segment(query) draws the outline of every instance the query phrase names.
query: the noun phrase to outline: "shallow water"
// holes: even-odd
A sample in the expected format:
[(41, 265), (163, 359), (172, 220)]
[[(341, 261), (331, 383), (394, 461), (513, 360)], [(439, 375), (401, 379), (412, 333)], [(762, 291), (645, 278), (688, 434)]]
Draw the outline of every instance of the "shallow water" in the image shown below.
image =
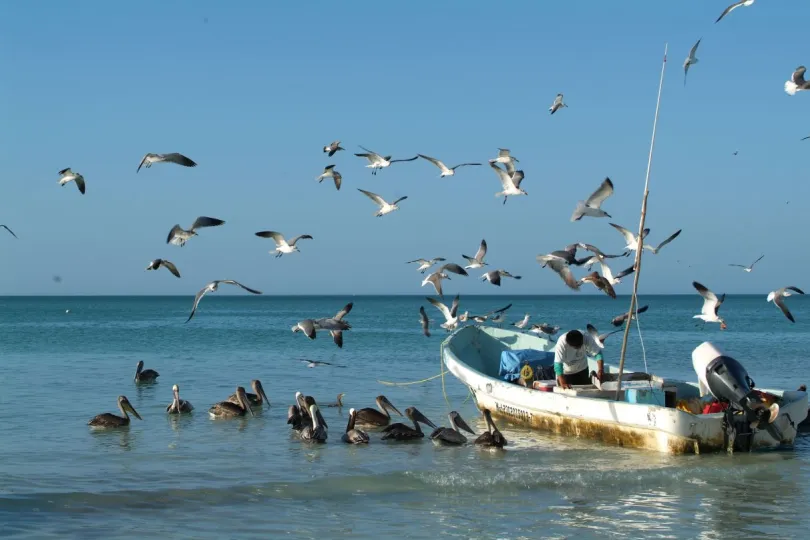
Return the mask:
[[(35, 538), (141, 538), (150, 534), (174, 538), (272, 537), (311, 538), (362, 538), (397, 535), (410, 538), (549, 538), (634, 537), (673, 538), (803, 538), (810, 523), (810, 439), (798, 439), (795, 450), (731, 456), (666, 456), (500, 426), (510, 444), (506, 452), (434, 447), (430, 442), (384, 443), (374, 432), (369, 447), (355, 447), (339, 442), (350, 407), (369, 407), (382, 392), (402, 411), (413, 404), (439, 425), (447, 424), (441, 379), (410, 386), (386, 386), (377, 381), (416, 381), (439, 373), (440, 328), (429, 340), (419, 333), (418, 306), (423, 303), (432, 318), (440, 314), (420, 297), (241, 297), (209, 295), (192, 321), (184, 325), (192, 298), (158, 297), (0, 298), (0, 514), (0, 536)], [(693, 379), (690, 350), (710, 339), (744, 363), (759, 387), (794, 388), (810, 379), (805, 356), (810, 330), (802, 298), (790, 298), (798, 323), (793, 326), (760, 297), (728, 296), (723, 308), (731, 328), (721, 333), (716, 325), (698, 326), (690, 317), (701, 305), (697, 296), (651, 296), (640, 300), (651, 308), (640, 320), (649, 369), (657, 374)], [(565, 329), (592, 323), (604, 331), (612, 317), (627, 308), (627, 298), (569, 297), (463, 297), (461, 308), (477, 314), (512, 302), (511, 322), (530, 312), (534, 322), (558, 323)], [(327, 445), (306, 445), (291, 434), (285, 412), (297, 389), (314, 396), (323, 406), (345, 391), (344, 409), (321, 407), (331, 430)], [(252, 419), (211, 420), (206, 409), (255, 377), (261, 379), (272, 404)], [(313, 342), (289, 329), (300, 318), (334, 314), (350, 299), (355, 302), (342, 351), (323, 333)], [(125, 394), (144, 419), (122, 430), (93, 431), (85, 424), (94, 414), (116, 411), (116, 396)], [(465, 388), (449, 375), (445, 379), (448, 400), (478, 433), (485, 427)], [(174, 382), (196, 409), (191, 416), (168, 418), (165, 412)], [(159, 383), (137, 387), (132, 380), (137, 360), (160, 372)], [(644, 369), (638, 335), (633, 328), (627, 368)], [(617, 361), (621, 333), (609, 338), (606, 361)], [(337, 365), (308, 368), (299, 358), (323, 360)]]

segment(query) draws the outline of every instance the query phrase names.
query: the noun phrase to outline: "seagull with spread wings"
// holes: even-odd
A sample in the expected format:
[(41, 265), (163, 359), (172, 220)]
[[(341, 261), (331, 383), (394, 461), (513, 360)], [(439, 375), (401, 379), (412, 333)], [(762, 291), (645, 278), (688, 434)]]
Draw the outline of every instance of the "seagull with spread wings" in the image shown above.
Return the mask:
[(237, 286), (253, 294), (263, 294), (260, 291), (249, 288), (234, 280), (216, 280), (209, 283), (196, 294), (192, 310), (186, 322), (190, 321), (194, 315), (201, 300), (207, 293), (217, 291), (220, 284), (229, 284)]
[(502, 277), (507, 277), (519, 280), (522, 278), (518, 275), (513, 275), (507, 271), (502, 269), (498, 269), (484, 273), (481, 277), (481, 281), (489, 281), (493, 285), (500, 286)]
[(147, 153), (142, 159), (136, 171), (137, 174), (142, 167), (149, 168), (155, 163), (174, 163), (186, 167), (196, 167), (197, 163), (185, 156), (179, 153), (169, 153), (165, 154)]
[[(564, 257), (559, 254), (561, 252), (553, 252), (549, 254), (541, 255), (536, 256), (537, 261), (544, 267), (548, 267), (560, 276), (568, 287), (574, 290), (580, 290), (580, 284), (574, 276), (570, 269), (570, 262)], [(571, 251), (565, 250), (564, 253), (571, 253)], [(574, 254), (576, 249), (574, 245), (568, 247), (574, 247)]]
[(792, 295), (793, 292), (803, 295), (805, 294), (802, 290), (794, 286), (788, 286), (776, 290), (769, 293), (767, 297), (767, 301), (773, 301), (773, 302), (791, 322), (795, 323), (795, 319), (785, 304), (785, 298)]
[[(425, 298), (445, 316), (445, 322), (440, 324), (440, 326), (448, 331), (451, 331), (458, 327), (459, 320), (458, 313), (459, 295), (456, 295), (450, 308), (438, 300), (430, 297)], [(424, 321), (423, 323), (423, 329), (424, 327)]]
[(683, 65), (684, 71), (684, 87), (686, 84), (686, 80), (688, 72), (690, 66), (695, 64), (699, 62), (699, 59), (695, 55), (702, 38), (699, 38), (693, 46), (690, 51), (688, 56), (685, 60)]
[(484, 260), (488, 247), (485, 239), (482, 239), (478, 249), (474, 257), (470, 257), (462, 254), (462, 257), (467, 260), (470, 264), (464, 267), (466, 269), (471, 269), (480, 268), (487, 265)]
[(614, 187), (610, 178), (606, 177), (597, 190), (585, 201), (579, 201), (571, 217), (571, 222), (581, 220), (582, 217), (612, 217), (608, 213), (601, 209), (601, 205), (606, 199), (612, 195), (614, 191)]
[[(626, 249), (629, 251), (633, 251), (639, 249), (639, 241), (638, 236), (633, 233), (625, 228), (613, 223), (608, 223), (617, 230), (624, 236), (626, 243)], [(642, 239), (645, 238), (649, 234), (650, 230), (649, 228), (645, 228), (642, 233)]]
[(328, 157), (332, 157), (337, 151), (341, 151), (346, 150), (339, 145), (341, 141), (337, 140), (322, 148), (324, 153), (328, 153)]
[(359, 191), (368, 197), (380, 207), (378, 211), (374, 214), (377, 218), (399, 209), (398, 203), (408, 198), (407, 196), (403, 196), (395, 200), (391, 203), (386, 202), (382, 197), (374, 193), (364, 190), (358, 188)]
[(300, 250), (296, 244), (300, 239), (313, 239), (312, 235), (305, 234), (294, 237), (288, 242), (281, 233), (273, 231), (261, 231), (254, 234), (259, 237), (272, 239), (275, 242), (276, 246), (275, 250), (269, 252), (272, 253), (276, 253), (275, 257), (278, 258), (286, 254), (296, 252), (300, 252)]
[(0, 224), (0, 228), (4, 228), (5, 229), (14, 237), (18, 239), (18, 238), (14, 232), (6, 225), (2, 224)]
[(423, 333), (427, 338), (431, 336), (430, 332), (429, 327), (430, 322), (423, 306), (420, 306), (420, 322)]
[(157, 270), (161, 267), (165, 268), (178, 278), (182, 277), (181, 276), (176, 266), (170, 261), (158, 258), (159, 259), (152, 260), (146, 268), (145, 270)]
[(58, 182), (60, 186), (64, 187), (68, 182), (74, 181), (78, 189), (82, 195), (85, 194), (86, 188), (85, 179), (81, 174), (73, 172), (70, 167), (59, 171), (60, 178)]
[(292, 333), (302, 332), (311, 340), (315, 339), (317, 330), (329, 331), (335, 344), (341, 349), (343, 345), (343, 331), (350, 330), (352, 326), (343, 318), (352, 310), (353, 302), (350, 302), (339, 311), (334, 317), (330, 317), (317, 319), (306, 319), (298, 322), (292, 329)]
[[(621, 326), (628, 318), (628, 313), (626, 312), (614, 317), (611, 321), (612, 326)], [(646, 305), (636, 309), (636, 311), (632, 318), (633, 319), (637, 318), (637, 314), (646, 312), (650, 306)]]
[(372, 175), (376, 175), (379, 169), (386, 168), (392, 164), (398, 162), (404, 162), (417, 160), (419, 156), (414, 156), (413, 158), (393, 160), (391, 155), (383, 156), (364, 147), (359, 145), (366, 153), (355, 153), (355, 156), (366, 158), (369, 162), (369, 164), (365, 166), (372, 169)]
[(437, 262), (442, 262), (447, 259), (440, 257), (430, 259), (418, 259), (406, 262), (406, 264), (419, 263), (419, 267), (416, 269), (421, 273), (423, 273)]
[(465, 269), (454, 263), (447, 263), (439, 268), (438, 270), (426, 276), (422, 282), (421, 286), (424, 286), (428, 284), (432, 284), (437, 293), (443, 298), (443, 295), (441, 281), (444, 279), (450, 279), (446, 272), (449, 272), (464, 276), (469, 276)]
[(693, 286), (703, 298), (704, 302), (700, 314), (694, 315), (693, 318), (701, 319), (706, 322), (715, 322), (720, 323), (720, 329), (726, 329), (727, 325), (723, 318), (719, 317), (718, 312), (719, 308), (722, 304), (725, 298), (725, 294), (718, 296), (710, 290), (698, 282), (694, 281)]
[(323, 173), (315, 179), (320, 183), (327, 178), (333, 178), (336, 189), (339, 191), (341, 186), (342, 180), (342, 175), (338, 171), (334, 169), (335, 165), (333, 164), (325, 167)]
[(721, 14), (715, 22), (715, 24), (717, 23), (736, 8), (743, 6), (747, 7), (752, 5), (755, 0), (741, 0), (728, 6)]
[(552, 105), (549, 109), (551, 116), (559, 109), (565, 107), (569, 106), (563, 102), (563, 93), (558, 93)]
[(422, 154), (417, 154), (417, 156), (422, 158), (430, 162), (440, 169), (441, 172), (440, 177), (451, 176), (455, 175), (455, 169), (465, 166), (479, 166), (483, 164), (479, 163), (463, 163), (455, 166), (449, 169), (442, 161)]
[(171, 229), (168, 235), (166, 243), (176, 245), (183, 247), (188, 240), (194, 236), (197, 236), (197, 229), (205, 227), (211, 227), (224, 225), (225, 221), (215, 218), (204, 216), (199, 216), (194, 222), (189, 230), (184, 230), (178, 223)]
[(495, 160), (491, 160), (488, 162), (497, 175), (504, 190), (495, 194), (496, 197), (504, 197), (503, 205), (505, 205), (509, 195), (510, 196), (528, 195), (528, 193), (519, 186), (524, 178), (524, 174), (522, 170), (517, 170), (512, 174), (502, 169), (496, 164)]
[(729, 266), (738, 267), (743, 268), (745, 272), (746, 272), (750, 273), (753, 269), (754, 265), (761, 260), (764, 256), (764, 254), (763, 254), (752, 263), (751, 264), (747, 266), (739, 264), (729, 264)]
[(643, 249), (649, 250), (655, 255), (666, 245), (679, 236), (682, 230), (679, 229), (658, 245), (654, 247), (646, 244), (643, 245)]

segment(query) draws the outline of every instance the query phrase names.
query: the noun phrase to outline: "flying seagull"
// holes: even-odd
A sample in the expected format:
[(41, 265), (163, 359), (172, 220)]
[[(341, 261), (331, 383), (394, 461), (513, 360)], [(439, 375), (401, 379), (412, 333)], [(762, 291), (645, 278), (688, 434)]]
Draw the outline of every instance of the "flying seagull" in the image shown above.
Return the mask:
[(764, 254), (761, 256), (748, 266), (746, 266), (738, 264), (729, 264), (729, 266), (739, 267), (744, 269), (744, 271), (750, 273), (753, 269), (754, 265), (761, 260), (764, 256)]
[(455, 169), (465, 166), (480, 166), (482, 163), (463, 163), (455, 166), (451, 168), (449, 168), (441, 161), (431, 157), (420, 154), (416, 155), (430, 162), (440, 169), (441, 171), (440, 177), (451, 176), (455, 175)]
[(368, 191), (357, 188), (359, 189), (357, 190), (364, 194), (381, 207), (374, 215), (380, 217), (399, 209), (397, 203), (398, 203), (408, 198), (407, 196), (400, 197), (391, 203), (386, 202), (383, 198), (378, 195)]
[(614, 189), (612, 181), (606, 177), (597, 190), (585, 201), (579, 201), (571, 217), (571, 221), (577, 221), (586, 216), (591, 217), (612, 217), (607, 212), (603, 211), (600, 207), (605, 200), (613, 194)]
[(207, 293), (217, 291), (220, 284), (229, 284), (241, 287), (243, 289), (253, 294), (263, 294), (260, 291), (249, 288), (234, 280), (216, 280), (209, 283), (196, 294), (192, 310), (186, 322), (190, 321), (194, 315), (201, 300)]
[(519, 280), (521, 279), (521, 276), (517, 276), (513, 275), (507, 271), (502, 269), (497, 269), (499, 270), (490, 271), (483, 274), (481, 278), (482, 281), (489, 281), (492, 285), (500, 286), (502, 276), (503, 277), (507, 277)]
[(333, 178), (336, 188), (339, 192), (341, 186), (342, 180), (342, 175), (338, 171), (334, 169), (335, 165), (333, 164), (325, 167), (323, 172), (320, 176), (316, 178), (320, 184), (325, 178)]
[(58, 184), (64, 187), (64, 185), (73, 180), (81, 194), (85, 194), (86, 188), (84, 177), (81, 174), (73, 172), (71, 168), (67, 168), (59, 171), (60, 178)]
[(635, 265), (632, 266), (622, 271), (614, 277), (611, 270), (607, 264), (602, 260), (600, 264), (602, 276), (609, 284), (614, 285), (621, 283), (621, 279), (635, 271)]
[(483, 238), (474, 257), (470, 257), (462, 254), (462, 257), (467, 260), (470, 264), (464, 267), (466, 269), (471, 269), (480, 268), (488, 264), (483, 261), (487, 251), (487, 243)]
[[(610, 321), (613, 326), (620, 326), (626, 321), (628, 317), (628, 313), (626, 312), (622, 314), (615, 317)], [(631, 319), (636, 319), (637, 314), (642, 313), (647, 311), (649, 306), (645, 305), (636, 309), (636, 314)]]
[(791, 80), (784, 82), (784, 91), (790, 95), (795, 95), (799, 91), (810, 89), (810, 82), (805, 81), (804, 75), (806, 71), (806, 67), (802, 65), (796, 68), (791, 77)]
[(173, 163), (187, 167), (196, 167), (197, 163), (185, 156), (179, 153), (156, 154), (152, 153), (147, 153), (142, 159), (136, 171), (136, 173), (142, 168), (140, 167), (150, 168), (153, 163), (160, 163), (162, 162)]
[(686, 84), (686, 80), (688, 72), (690, 66), (699, 62), (699, 59), (695, 55), (702, 38), (700, 38), (692, 47), (687, 58), (685, 60), (683, 65), (684, 71), (684, 87)]
[(795, 323), (795, 319), (788, 309), (785, 303), (785, 297), (792, 295), (791, 291), (804, 295), (805, 293), (797, 287), (792, 286), (788, 286), (776, 290), (769, 293), (767, 297), (767, 301), (773, 301), (774, 303), (791, 322)]
[(549, 110), (552, 115), (558, 110), (563, 107), (568, 107), (568, 105), (563, 102), (563, 93), (558, 93), (552, 105)]
[(604, 348), (604, 341), (611, 335), (622, 330), (614, 330), (610, 332), (603, 334), (599, 334), (598, 330), (591, 324), (589, 323), (585, 326), (589, 334), (600, 348)]
[(519, 162), (518, 159), (510, 155), (510, 150), (508, 149), (499, 148), (498, 157), (493, 160), (489, 162), (502, 163), (507, 167), (507, 171), (511, 165), (513, 167), (515, 162)]
[(448, 331), (452, 331), (458, 326), (459, 320), (457, 313), (458, 311), (459, 295), (456, 295), (450, 308), (438, 300), (428, 297), (425, 298), (445, 316), (445, 322), (440, 324), (440, 326)]
[(420, 306), (420, 320), (421, 326), (423, 333), (427, 338), (431, 336), (429, 328), (429, 320), (423, 306)]
[(356, 153), (355, 156), (359, 157), (363, 157), (367, 159), (370, 164), (365, 166), (372, 169), (372, 175), (376, 175), (378, 169), (389, 167), (392, 163), (418, 160), (418, 156), (414, 156), (413, 158), (392, 160), (390, 155), (384, 157), (364, 147), (359, 145), (366, 153)]
[(18, 239), (18, 238), (14, 232), (6, 225), (2, 224), (0, 224), (0, 227), (4, 228), (13, 236)]
[(551, 337), (557, 333), (560, 329), (560, 326), (551, 326), (546, 323), (541, 323), (539, 324), (533, 324), (529, 332), (537, 334), (545, 334)]
[(645, 244), (643, 245), (643, 249), (646, 249), (650, 251), (655, 255), (666, 245), (679, 236), (681, 229), (680, 229), (671, 235), (657, 246), (655, 247)]
[(701, 319), (707, 322), (719, 322), (721, 329), (726, 329), (727, 326), (724, 320), (718, 316), (718, 311), (725, 298), (725, 294), (718, 296), (703, 285), (693, 280), (693, 286), (703, 298), (704, 302), (702, 308), (701, 313), (692, 317), (694, 318)]
[(528, 322), (530, 318), (530, 314), (526, 313), (521, 321), (513, 323), (512, 322), (512, 326), (514, 326), (518, 328), (519, 329), (524, 329), (528, 324)]
[(342, 319), (351, 311), (354, 302), (350, 302), (333, 317), (322, 318), (318, 319), (306, 319), (298, 322), (292, 329), (293, 333), (302, 332), (311, 340), (316, 339), (316, 331), (320, 330), (329, 331), (335, 344), (341, 349), (343, 345), (343, 331), (350, 330), (351, 326), (348, 322)]
[(614, 299), (616, 298), (616, 294), (610, 282), (605, 278), (601, 276), (596, 272), (594, 271), (579, 280), (579, 284), (586, 283), (592, 283), (595, 287)]
[(215, 218), (203, 216), (199, 216), (194, 222), (189, 230), (184, 230), (177, 223), (169, 232), (166, 243), (176, 245), (183, 247), (188, 240), (194, 236), (197, 236), (197, 229), (205, 227), (210, 227), (223, 225), (225, 221)]
[(161, 266), (168, 270), (178, 278), (182, 277), (181, 276), (176, 266), (170, 261), (158, 258), (152, 261), (148, 265), (145, 270), (158, 270)]
[(418, 259), (406, 262), (406, 264), (417, 263), (420, 265), (417, 269), (420, 273), (423, 273), (437, 262), (441, 262), (447, 260), (444, 258), (438, 257), (431, 259)]
[(489, 163), (492, 169), (496, 172), (504, 190), (495, 194), (496, 197), (504, 196), (504, 200), (503, 204), (506, 204), (508, 196), (528, 195), (526, 191), (520, 188), (520, 184), (524, 178), (524, 174), (522, 170), (517, 170), (511, 175), (499, 167), (494, 160), (490, 160)]
[(341, 141), (337, 140), (322, 148), (324, 153), (328, 153), (328, 157), (331, 157), (338, 151), (346, 150), (340, 146), (340, 142)]
[(312, 236), (305, 234), (294, 237), (289, 242), (284, 238), (282, 234), (274, 231), (261, 231), (254, 234), (257, 236), (263, 238), (270, 238), (275, 242), (276, 246), (275, 250), (271, 251), (270, 253), (276, 252), (275, 258), (279, 258), (284, 254), (287, 254), (300, 251), (296, 244), (299, 239), (312, 239)]
[(443, 298), (443, 295), (441, 281), (444, 279), (450, 279), (446, 272), (455, 273), (459, 275), (467, 276), (469, 274), (461, 267), (454, 263), (447, 263), (439, 268), (437, 271), (426, 276), (422, 282), (421, 286), (424, 286), (428, 284), (432, 284), (437, 293)]
[(573, 275), (570, 269), (568, 260), (553, 252), (554, 253), (543, 255), (538, 255), (536, 258), (539, 263), (544, 267), (548, 267), (560, 276), (568, 287), (577, 291), (580, 289), (580, 285)]
[(715, 22), (715, 24), (717, 23), (728, 14), (735, 9), (741, 6), (747, 7), (753, 4), (755, 0), (741, 0), (727, 7), (721, 14)]
[[(617, 230), (624, 236), (626, 243), (626, 249), (629, 251), (633, 251), (638, 249), (639, 245), (639, 241), (637, 236), (630, 231), (618, 225), (613, 223), (608, 223)], [(642, 239), (645, 238), (649, 234), (650, 230), (649, 228), (645, 228), (642, 233)], [(659, 248), (663, 246), (662, 244)]]

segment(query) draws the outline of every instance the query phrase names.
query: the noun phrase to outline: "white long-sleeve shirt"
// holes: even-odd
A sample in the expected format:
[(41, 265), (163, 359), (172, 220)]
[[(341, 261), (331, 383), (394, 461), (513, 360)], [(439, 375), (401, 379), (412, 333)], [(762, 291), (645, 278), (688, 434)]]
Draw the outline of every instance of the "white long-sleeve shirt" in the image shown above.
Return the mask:
[(595, 355), (601, 352), (600, 348), (596, 343), (592, 336), (587, 332), (582, 332), (583, 336), (583, 346), (579, 349), (575, 349), (566, 343), (567, 332), (557, 339), (555, 350), (555, 364), (561, 363), (563, 367), (563, 374), (571, 374), (580, 372), (588, 368), (587, 355)]

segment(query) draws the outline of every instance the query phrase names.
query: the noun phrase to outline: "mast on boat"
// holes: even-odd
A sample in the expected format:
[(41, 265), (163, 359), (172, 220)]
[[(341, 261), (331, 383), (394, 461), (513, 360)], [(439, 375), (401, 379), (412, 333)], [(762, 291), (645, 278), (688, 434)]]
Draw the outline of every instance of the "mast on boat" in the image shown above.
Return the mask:
[(636, 250), (634, 280), (630, 306), (624, 331), (619, 364), (619, 373), (615, 400), (619, 399), (622, 383), (622, 378), (629, 334), (636, 308), (638, 283), (641, 271), (641, 260), (643, 249), (643, 240), (642, 236), (645, 226), (650, 173), (658, 119), (667, 56), (668, 44), (665, 44), (665, 49), (661, 72), (650, 148), (643, 195), (638, 236), (638, 246)]

